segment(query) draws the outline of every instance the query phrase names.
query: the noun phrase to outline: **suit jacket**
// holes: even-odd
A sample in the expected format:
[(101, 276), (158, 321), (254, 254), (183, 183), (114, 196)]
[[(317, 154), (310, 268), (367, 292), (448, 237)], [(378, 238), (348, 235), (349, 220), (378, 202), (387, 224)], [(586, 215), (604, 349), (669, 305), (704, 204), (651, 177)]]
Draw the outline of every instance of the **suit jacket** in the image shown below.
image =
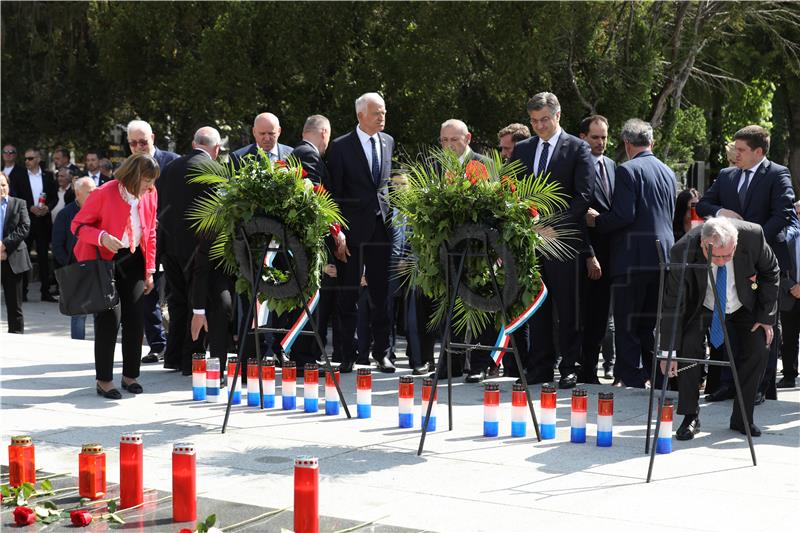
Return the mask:
[(154, 159), (158, 162), (161, 172), (163, 172), (167, 164), (179, 157), (176, 153), (169, 151), (161, 150), (157, 147), (156, 147), (153, 155)]
[[(616, 165), (614, 161), (606, 156), (602, 156), (602, 160), (610, 186), (610, 197), (605, 194), (600, 173), (596, 170), (597, 166), (592, 166), (595, 170), (594, 175), (595, 179), (592, 196), (590, 203), (590, 207), (602, 214), (610, 211), (612, 205), (616, 179), (615, 175)], [(601, 233), (595, 228), (588, 228), (588, 248), (587, 252), (589, 257), (596, 256), (603, 269), (608, 268), (608, 263), (610, 251), (610, 235)]]
[[(115, 254), (99, 243), (100, 232), (104, 231), (121, 240), (130, 215), (130, 206), (120, 193), (118, 181), (113, 180), (94, 190), (74, 218), (71, 227), (72, 232), (77, 236), (77, 242), (73, 250), (75, 258), (79, 261), (96, 260), (96, 252), (99, 247), (101, 257), (106, 260), (112, 260)], [(156, 251), (156, 221), (158, 194), (155, 190), (144, 194), (140, 199), (138, 206), (139, 217), (142, 225), (142, 234), (140, 244), (145, 261), (145, 276), (156, 271), (155, 255)]]
[(21, 197), (19, 193), (15, 190), (15, 184), (23, 177), (27, 180), (27, 171), (24, 166), (19, 164), (15, 164), (10, 173), (7, 177), (8, 177), (10, 191), (9, 195), (17, 198)]
[(329, 177), (325, 186), (339, 205), (348, 227), (345, 231), (350, 244), (364, 242), (371, 237), (375, 229), (376, 213), (379, 212), (391, 235), (390, 219), (391, 211), (388, 194), (394, 144), (393, 138), (386, 133), (379, 132), (381, 154), (380, 183), (378, 187), (374, 184), (370, 167), (357, 133), (353, 131), (332, 141), (327, 153), (327, 161)]
[(297, 158), (308, 173), (308, 178), (316, 184), (324, 183), (328, 178), (328, 169), (319, 152), (313, 144), (304, 140), (294, 148), (291, 155)]
[(7, 253), (7, 261), (13, 273), (18, 274), (31, 270), (31, 264), (25, 240), (30, 230), (30, 219), (25, 202), (21, 199), (9, 196), (4, 220), (2, 241)]
[[(242, 165), (242, 158), (247, 155), (257, 156), (258, 152), (258, 145), (254, 143), (236, 150), (229, 155), (234, 168), (238, 170)], [(293, 149), (289, 146), (278, 143), (277, 145), (278, 151), (278, 159), (285, 161), (287, 157), (293, 153)]]
[[(40, 217), (34, 216), (30, 213), (30, 209), (34, 204), (38, 202), (38, 198), (34, 199), (27, 170), (23, 169), (17, 176), (13, 186), (11, 188), (19, 198), (24, 200), (29, 214), (31, 231), (34, 235), (38, 235), (42, 233), (50, 234), (52, 229), (52, 218), (50, 213)], [(51, 211), (57, 205), (58, 201), (57, 191), (58, 187), (52, 173), (46, 170), (42, 170), (43, 191), (46, 195), (45, 204)]]
[(794, 197), (789, 170), (785, 167), (766, 160), (751, 178), (747, 191), (744, 205), (739, 204), (738, 183), (743, 170), (731, 167), (723, 169), (711, 187), (706, 191), (696, 207), (698, 214), (705, 217), (714, 215), (723, 208), (737, 212), (744, 220), (761, 225), (768, 243), (773, 247), (782, 269), (788, 269), (790, 265), (789, 252), (786, 243), (786, 228), (791, 225), (798, 225), (797, 216), (793, 206)]
[[(552, 156), (545, 171), (546, 181), (558, 183), (561, 187), (560, 192), (568, 197), (568, 206), (565, 219), (557, 226), (578, 230), (581, 241), (579, 244), (571, 243), (580, 252), (588, 249), (588, 238), (585, 222), (585, 215), (591, 201), (594, 185), (594, 177), (593, 162), (588, 144), (580, 139), (569, 134), (562, 130), (556, 146), (551, 148)], [(511, 159), (521, 161), (524, 166), (524, 174), (527, 176), (535, 173), (534, 165), (536, 150), (540, 140), (538, 136), (530, 138), (516, 143)]]
[[(738, 230), (738, 243), (734, 253), (733, 261), (736, 291), (741, 302), (753, 315), (755, 322), (774, 325), (777, 317), (777, 307), (779, 268), (774, 254), (766, 241), (763, 231), (758, 225), (738, 220), (731, 220)], [(677, 327), (676, 346), (680, 346), (683, 328), (698, 318), (702, 310), (708, 284), (708, 271), (704, 269), (686, 269), (684, 280), (684, 298), (679, 302), (677, 298), (681, 268), (671, 268), (666, 281), (664, 294), (663, 315), (661, 323), (661, 349), (670, 351), (673, 327)], [(700, 245), (701, 225), (694, 228), (677, 242), (671, 250), (670, 263), (683, 263), (685, 258), (687, 264), (708, 265)], [(754, 290), (752, 276), (756, 276), (756, 286)]]
[(63, 266), (71, 263), (75, 261), (73, 250), (77, 240), (71, 230), (71, 224), (73, 219), (80, 209), (76, 201), (72, 201), (65, 206), (58, 214), (55, 219), (53, 226), (51, 245), (55, 261), (58, 266)]
[(638, 271), (656, 271), (659, 265), (659, 256), (654, 242), (659, 239), (665, 258), (674, 242), (672, 224), (676, 194), (676, 181), (674, 173), (648, 150), (638, 154), (632, 159), (617, 167), (612, 210), (595, 218), (596, 231), (611, 235), (611, 257), (610, 276), (619, 276)]

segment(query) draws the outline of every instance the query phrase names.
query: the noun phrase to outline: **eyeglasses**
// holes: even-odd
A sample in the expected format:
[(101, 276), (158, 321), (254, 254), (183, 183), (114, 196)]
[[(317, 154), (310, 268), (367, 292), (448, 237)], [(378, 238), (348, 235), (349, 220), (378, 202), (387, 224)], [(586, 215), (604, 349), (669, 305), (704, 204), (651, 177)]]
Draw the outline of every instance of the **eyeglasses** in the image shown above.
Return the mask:
[(31, 161), (37, 159), (35, 156), (26, 156), (25, 159), (27, 161)]
[(10, 155), (18, 154), (17, 153), (17, 151), (15, 150), (3, 150), (3, 154)]
[(147, 146), (149, 141), (144, 139), (142, 140), (129, 140), (128, 142), (130, 146), (135, 147), (138, 143), (138, 146), (143, 147)]

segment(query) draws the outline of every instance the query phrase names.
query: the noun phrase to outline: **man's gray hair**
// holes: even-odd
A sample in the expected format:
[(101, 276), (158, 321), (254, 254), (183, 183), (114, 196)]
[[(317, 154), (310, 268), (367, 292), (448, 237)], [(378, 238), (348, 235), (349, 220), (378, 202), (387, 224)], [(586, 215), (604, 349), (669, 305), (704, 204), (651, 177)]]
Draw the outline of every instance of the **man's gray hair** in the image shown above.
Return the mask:
[(193, 140), (195, 144), (208, 147), (214, 147), (221, 144), (221, 138), (219, 133), (214, 127), (200, 127), (195, 134)]
[(462, 121), (458, 119), (449, 119), (442, 124), (440, 129), (444, 129), (450, 127), (457, 129), (462, 135), (467, 135), (469, 132), (467, 125)]
[(542, 110), (546, 106), (553, 116), (554, 116), (561, 111), (560, 104), (555, 94), (548, 92), (540, 92), (531, 97), (527, 104), (527, 112)]
[(305, 122), (302, 132), (319, 131), (325, 128), (330, 129), (330, 123), (329, 119), (322, 115), (316, 114), (308, 117)]
[(728, 218), (722, 217), (711, 217), (702, 225), (701, 234), (701, 240), (710, 243), (715, 247), (726, 247), (731, 244), (735, 245), (738, 241), (738, 230)]
[(626, 121), (622, 127), (621, 136), (623, 141), (637, 147), (648, 147), (652, 145), (654, 140), (652, 127), (649, 123), (637, 118), (633, 118)]
[(385, 105), (384, 99), (379, 93), (375, 92), (369, 92), (361, 95), (355, 101), (355, 109), (357, 114), (365, 112), (367, 108), (369, 101), (379, 105)]
[(126, 130), (128, 134), (133, 130), (139, 131), (143, 131), (147, 135), (151, 135), (153, 132), (151, 127), (149, 123), (145, 121), (141, 120), (133, 120), (128, 123)]
[(90, 187), (95, 185), (95, 181), (89, 176), (86, 176), (79, 178), (75, 181), (73, 185), (73, 189), (77, 192), (86, 187)]

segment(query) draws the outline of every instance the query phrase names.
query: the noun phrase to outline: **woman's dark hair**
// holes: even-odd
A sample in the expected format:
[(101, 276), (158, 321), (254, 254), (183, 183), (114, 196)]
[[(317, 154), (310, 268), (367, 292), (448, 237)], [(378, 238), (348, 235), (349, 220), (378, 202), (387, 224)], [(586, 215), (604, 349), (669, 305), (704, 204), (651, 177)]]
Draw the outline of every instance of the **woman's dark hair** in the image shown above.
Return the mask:
[(673, 233), (676, 235), (682, 235), (685, 233), (684, 226), (684, 217), (689, 209), (689, 205), (692, 199), (699, 199), (699, 192), (693, 188), (681, 190), (676, 199), (673, 223)]
[(146, 178), (157, 179), (160, 173), (160, 169), (158, 163), (151, 155), (147, 154), (136, 153), (127, 158), (115, 172), (114, 178), (125, 187), (128, 192), (133, 195), (138, 195), (141, 179)]

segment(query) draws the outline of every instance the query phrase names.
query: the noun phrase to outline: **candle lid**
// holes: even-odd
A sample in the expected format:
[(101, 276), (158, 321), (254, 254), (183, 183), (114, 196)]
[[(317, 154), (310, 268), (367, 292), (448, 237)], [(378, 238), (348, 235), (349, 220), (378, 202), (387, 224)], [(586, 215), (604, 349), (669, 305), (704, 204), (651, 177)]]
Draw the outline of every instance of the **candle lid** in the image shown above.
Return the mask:
[(524, 385), (521, 383), (515, 383), (514, 385), (513, 383), (512, 390), (515, 392), (523, 392), (526, 390)]
[(239, 361), (237, 356), (231, 356), (227, 358), (228, 365), (229, 364), (234, 363), (235, 365)]
[(304, 367), (305, 371), (311, 371), (318, 370), (319, 366), (315, 363), (306, 363)]
[(433, 382), (433, 378), (427, 377), (425, 378), (423, 378), (423, 386), (432, 386)]
[(82, 445), (82, 453), (87, 454), (102, 454), (104, 451), (102, 445), (98, 443), (92, 443), (90, 444), (86, 444)]
[(173, 453), (178, 454), (195, 454), (195, 447), (194, 443), (190, 442), (178, 442), (174, 444), (173, 449)]
[(137, 444), (143, 444), (143, 436), (139, 433), (127, 433), (122, 435), (120, 439), (120, 443)]
[(195, 353), (192, 355), (192, 359), (195, 360), (205, 360), (206, 358), (206, 354), (204, 353)]
[(262, 367), (264, 366), (268, 366), (272, 367), (275, 366), (275, 360), (272, 358), (268, 358), (262, 361)]
[(290, 361), (285, 361), (282, 366), (285, 368), (294, 368), (296, 367), (296, 363), (294, 361), (288, 360)]
[(572, 392), (572, 396), (575, 397), (585, 397), (587, 396), (587, 392), (585, 389), (579, 388), (574, 388)]
[(299, 456), (295, 458), (295, 467), (316, 469), (318, 466), (318, 458), (311, 456)]
[(11, 444), (15, 446), (32, 446), (32, 437), (24, 435), (19, 436), (11, 436)]
[(414, 380), (412, 376), (402, 376), (399, 378), (399, 382), (403, 384), (413, 384)]
[(499, 384), (497, 383), (484, 383), (485, 391), (499, 391)]
[(613, 400), (614, 398), (614, 394), (612, 393), (604, 393), (602, 392), (598, 394), (599, 400)]
[(671, 407), (673, 406), (673, 400), (669, 398), (665, 398), (663, 406), (666, 407), (668, 406)]
[(249, 366), (250, 365), (256, 365), (258, 364), (258, 360), (254, 357), (252, 357), (247, 360)]
[(362, 376), (367, 375), (371, 375), (372, 372), (371, 368), (361, 368), (357, 369), (357, 375)]
[(554, 393), (556, 392), (556, 388), (554, 384), (550, 383), (546, 383), (542, 385), (541, 390), (542, 393)]

